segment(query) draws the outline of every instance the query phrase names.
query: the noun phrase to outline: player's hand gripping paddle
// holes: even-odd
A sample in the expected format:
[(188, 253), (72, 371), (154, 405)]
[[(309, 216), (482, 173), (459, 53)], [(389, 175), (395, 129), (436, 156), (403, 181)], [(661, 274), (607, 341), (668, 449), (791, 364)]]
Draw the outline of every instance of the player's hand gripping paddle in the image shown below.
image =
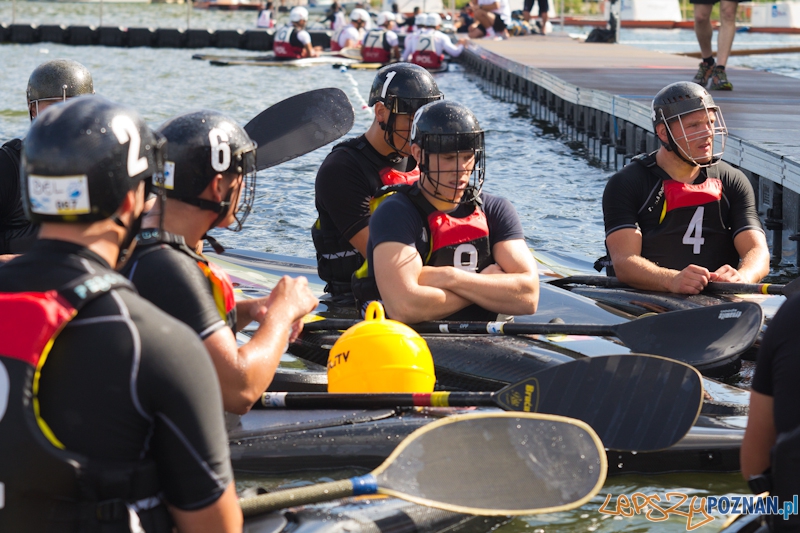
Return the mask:
[(263, 170), (301, 156), (338, 139), (350, 131), (354, 122), (354, 111), (346, 94), (338, 88), (325, 88), (310, 91), (288, 98), (270, 107), (251, 120), (244, 128), (247, 133), (258, 145), (256, 160), (258, 170)]
[[(600, 336), (615, 336), (634, 352), (658, 355), (700, 367), (709, 367), (737, 356), (747, 350), (755, 341), (760, 330), (763, 316), (760, 306), (749, 302), (736, 302), (695, 309), (676, 311), (642, 318), (614, 325), (544, 324), (500, 322), (427, 322), (409, 325), (418, 332), (427, 334), (446, 333), (453, 334), (538, 335), (556, 334)], [(304, 324), (304, 331), (335, 330), (345, 330), (359, 321), (337, 319), (326, 319)]]
[[(711, 282), (707, 285), (703, 292), (715, 294), (752, 294), (781, 295), (788, 296), (795, 293), (800, 292), (800, 277), (787, 284), (751, 283)], [(571, 285), (586, 285), (607, 288), (614, 288), (631, 289), (633, 288), (614, 277), (602, 276), (572, 276), (549, 281), (549, 283), (560, 287)]]
[(603, 485), (607, 471), (607, 460), (601, 441), (585, 422), (551, 415), (517, 413), (487, 413), (447, 417), (418, 429), (403, 440), (385, 462), (370, 474), (345, 480), (280, 491), (240, 500), (244, 515), (249, 516), (288, 507), (337, 499), (354, 495), (380, 493), (405, 499), (419, 504), (456, 512), (483, 515), (526, 515), (567, 510), (580, 506), (593, 497)]
[(547, 368), (526, 379), (495, 392), (372, 393), (368, 394), (344, 394), (285, 392), (265, 392), (259, 407), (297, 409), (373, 409), (410, 406), (443, 407), (478, 406), (495, 406), (508, 411), (545, 413), (571, 417), (586, 422), (596, 431), (606, 448), (623, 451), (653, 451), (668, 448), (683, 438), (695, 422), (702, 407), (703, 388), (700, 374), (691, 366), (661, 357), (632, 354), (623, 354), (580, 359)]

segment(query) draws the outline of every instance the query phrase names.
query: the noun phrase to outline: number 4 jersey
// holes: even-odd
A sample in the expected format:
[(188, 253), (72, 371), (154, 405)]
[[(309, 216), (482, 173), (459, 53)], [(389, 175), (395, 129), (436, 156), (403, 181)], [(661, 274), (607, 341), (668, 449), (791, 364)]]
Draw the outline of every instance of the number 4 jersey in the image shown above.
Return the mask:
[(734, 238), (741, 232), (747, 230), (763, 231), (755, 206), (754, 194), (750, 183), (742, 172), (723, 162), (709, 168), (704, 168), (693, 184), (685, 184), (672, 179), (656, 164), (655, 153), (638, 156), (621, 171), (610, 178), (603, 195), (603, 206), (606, 235), (625, 228), (639, 228), (642, 234), (642, 256), (662, 267), (680, 270), (691, 264), (700, 265), (713, 272), (725, 264), (738, 268), (740, 257), (734, 245)]

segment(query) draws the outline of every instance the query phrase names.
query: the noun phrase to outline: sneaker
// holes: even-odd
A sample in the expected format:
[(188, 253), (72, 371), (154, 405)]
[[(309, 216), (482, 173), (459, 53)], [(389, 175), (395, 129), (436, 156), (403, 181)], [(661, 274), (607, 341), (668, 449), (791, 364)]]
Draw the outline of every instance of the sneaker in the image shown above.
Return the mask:
[(711, 82), (709, 88), (711, 90), (732, 90), (733, 88), (732, 84), (728, 81), (726, 71), (718, 66), (714, 66), (711, 78)]
[(705, 61), (701, 61), (697, 72), (695, 76), (692, 81), (704, 87), (707, 85), (710, 78), (714, 69), (714, 65), (708, 65)]

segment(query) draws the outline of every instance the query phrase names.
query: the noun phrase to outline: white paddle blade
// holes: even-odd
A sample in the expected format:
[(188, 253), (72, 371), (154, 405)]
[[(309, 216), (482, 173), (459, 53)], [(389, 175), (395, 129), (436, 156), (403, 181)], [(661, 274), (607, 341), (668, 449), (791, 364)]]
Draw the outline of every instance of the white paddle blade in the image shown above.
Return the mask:
[(510, 413), (487, 413), (450, 417), (423, 427), (407, 438), (374, 473), (381, 492), (425, 505), (458, 512), (485, 515), (524, 515), (554, 512), (575, 508), (585, 503), (597, 493), (604, 483), (607, 471), (606, 455), (601, 441), (587, 424), (573, 419), (553, 415)]

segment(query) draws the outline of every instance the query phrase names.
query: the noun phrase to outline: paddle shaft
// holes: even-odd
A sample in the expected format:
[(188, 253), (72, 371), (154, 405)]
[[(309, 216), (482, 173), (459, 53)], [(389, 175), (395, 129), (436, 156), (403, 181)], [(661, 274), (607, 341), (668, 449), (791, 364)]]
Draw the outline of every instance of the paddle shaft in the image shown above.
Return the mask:
[[(704, 292), (719, 294), (756, 294), (779, 295), (787, 294), (786, 288), (792, 286), (792, 283), (786, 285), (778, 284), (760, 283), (756, 284), (744, 283), (716, 282), (711, 282), (705, 287)], [(631, 289), (634, 288), (620, 281), (616, 277), (602, 276), (571, 276), (549, 282), (557, 286), (572, 285), (590, 285), (607, 288), (620, 288)]]
[(351, 496), (355, 493), (353, 480), (348, 479), (296, 488), (291, 490), (275, 492), (249, 498), (244, 498), (240, 500), (243, 516), (248, 517), (290, 507), (343, 498)]
[(257, 403), (256, 407), (295, 409), (367, 409), (405, 407), (467, 407), (471, 406), (498, 407), (495, 392), (444, 392), (422, 393), (378, 393), (352, 394), (342, 393), (268, 392), (263, 394), (261, 402)]
[[(408, 326), (419, 333), (428, 334), (482, 334), (505, 335), (547, 335), (552, 334), (602, 336), (617, 336), (618, 332), (617, 326), (612, 325), (570, 324), (536, 324), (526, 323), (518, 324), (506, 322), (427, 322)], [(322, 321), (308, 323), (303, 326), (306, 331), (332, 330), (345, 330), (361, 321), (341, 319), (326, 319)]]

